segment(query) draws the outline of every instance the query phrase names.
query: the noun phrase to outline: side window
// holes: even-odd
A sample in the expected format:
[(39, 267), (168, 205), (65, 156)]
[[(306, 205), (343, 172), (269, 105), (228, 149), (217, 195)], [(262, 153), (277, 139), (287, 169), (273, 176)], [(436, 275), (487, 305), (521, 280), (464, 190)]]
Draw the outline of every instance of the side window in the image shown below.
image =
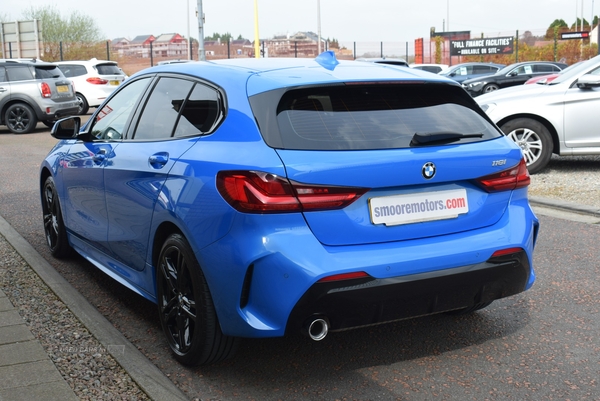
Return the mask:
[(137, 140), (153, 140), (170, 138), (172, 136), (177, 119), (181, 108), (192, 89), (194, 82), (182, 79), (172, 78), (161, 78), (152, 91), (142, 113), (133, 138)]
[(214, 89), (198, 83), (195, 87), (189, 98), (186, 102), (182, 111), (181, 116), (177, 125), (174, 136), (179, 137), (199, 134), (209, 132), (216, 125), (220, 118), (221, 114), (219, 98), (219, 93)]
[(135, 110), (135, 106), (138, 102), (138, 100), (144, 92), (150, 81), (150, 77), (134, 81), (124, 87), (106, 104), (102, 108), (97, 114), (91, 130), (92, 135), (99, 139), (107, 140), (122, 139), (127, 122), (129, 118)]
[(539, 64), (534, 66), (534, 72), (539, 73), (550, 73), (555, 72), (554, 66), (553, 65), (543, 64)]
[(7, 68), (7, 75), (8, 81), (14, 82), (17, 81), (32, 80), (33, 76), (28, 66), (11, 66)]
[(0, 82), (5, 82), (7, 81), (6, 76), (5, 68), (4, 67), (0, 67)]
[(497, 70), (489, 66), (475, 66), (474, 69), (474, 73), (477, 74), (494, 74)]

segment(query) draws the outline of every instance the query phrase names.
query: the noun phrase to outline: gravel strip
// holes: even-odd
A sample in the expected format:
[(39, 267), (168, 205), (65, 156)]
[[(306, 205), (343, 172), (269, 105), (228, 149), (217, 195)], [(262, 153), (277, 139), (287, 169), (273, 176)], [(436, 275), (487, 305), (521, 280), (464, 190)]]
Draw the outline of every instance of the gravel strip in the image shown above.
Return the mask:
[(6, 240), (1, 234), (0, 237), (0, 287), (12, 303), (17, 308), (33, 334), (40, 342), (59, 371), (78, 397), (82, 400), (149, 400), (147, 396), (104, 348), (45, 284)]
[(553, 156), (547, 168), (536, 174), (531, 176), (531, 184), (529, 188), (529, 195), (575, 203), (600, 208), (600, 156), (589, 156), (561, 157)]

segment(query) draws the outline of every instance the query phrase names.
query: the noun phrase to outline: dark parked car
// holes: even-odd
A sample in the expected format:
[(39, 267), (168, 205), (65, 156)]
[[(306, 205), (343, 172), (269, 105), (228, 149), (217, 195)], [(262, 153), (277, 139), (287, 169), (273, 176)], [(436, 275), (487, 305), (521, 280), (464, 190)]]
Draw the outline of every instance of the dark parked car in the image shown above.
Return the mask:
[(506, 65), (503, 64), (487, 63), (470, 62), (472, 63), (463, 63), (452, 66), (443, 71), (439, 72), (440, 75), (450, 78), (461, 83), (466, 80), (481, 76), (493, 75)]
[[(440, 312), (469, 313), (488, 306), (492, 301), (528, 290), (535, 280), (532, 259), (539, 224), (528, 203), (527, 190), (530, 180), (520, 148), (503, 134), (458, 83), (429, 73), (374, 63), (336, 60), (334, 52), (326, 52), (314, 59), (236, 59), (163, 65), (143, 70), (126, 80), (79, 130), (80, 116), (58, 122), (51, 133), (60, 140), (43, 161), (39, 175), (45, 234), (52, 255), (64, 257), (73, 249), (111, 277), (158, 305), (157, 312), (168, 343), (179, 362), (192, 365), (215, 362), (233, 355), (241, 337), (266, 338), (301, 332), (314, 341), (324, 340), (327, 333)], [(476, 326), (486, 321), (463, 321)]]
[(529, 61), (511, 64), (503, 68), (493, 75), (486, 76), (470, 79), (463, 82), (463, 86), (473, 97), (486, 93), (492, 92), (499, 89), (523, 84), (528, 80), (536, 76), (546, 75), (560, 72), (568, 66), (564, 63), (540, 61)]

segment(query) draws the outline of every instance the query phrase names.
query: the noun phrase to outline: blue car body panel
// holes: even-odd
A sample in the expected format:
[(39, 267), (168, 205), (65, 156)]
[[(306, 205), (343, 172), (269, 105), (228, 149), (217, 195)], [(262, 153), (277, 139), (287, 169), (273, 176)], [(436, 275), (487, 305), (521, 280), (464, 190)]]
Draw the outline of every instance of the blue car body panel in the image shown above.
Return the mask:
[[(84, 141), (72, 138), (60, 141), (41, 164), (42, 177), (54, 176), (70, 244), (93, 264), (144, 297), (156, 302), (156, 257), (166, 232), (179, 231), (188, 241), (205, 275), (223, 334), (244, 337), (282, 337), (290, 328), (291, 317), (318, 281), (334, 274), (361, 272), (380, 282), (408, 282), (424, 275), (442, 278), (455, 272), (486, 270), (498, 249), (522, 249), (525, 275), (519, 291), (530, 289), (535, 279), (532, 257), (539, 224), (527, 201), (527, 187), (486, 193), (477, 180), (519, 165), (522, 157), (519, 147), (503, 136), (470, 142), (388, 149), (348, 150), (310, 150), (275, 148), (267, 144), (260, 132), (264, 129), (248, 98), (288, 88), (353, 84), (365, 82), (446, 85), (462, 90), (456, 82), (426, 73), (370, 63), (348, 62), (323, 66), (318, 60), (270, 60), (185, 63), (154, 67), (131, 76), (128, 82), (147, 76), (154, 80), (166, 77), (198, 80), (223, 93), (225, 112), (217, 127), (207, 134), (164, 140), (129, 140), (143, 104), (134, 109), (130, 122), (123, 126), (125, 139)], [(261, 171), (302, 184), (365, 188), (367, 192), (349, 206), (338, 209), (266, 214), (240, 212), (227, 203), (218, 188), (217, 175), (224, 171)], [(374, 224), (369, 210), (371, 199), (409, 194), (425, 194), (463, 189), (468, 202), (468, 211), (453, 218), (394, 225)], [(423, 169), (428, 162), (434, 162), (438, 173), (432, 178), (424, 178)], [(81, 130), (85, 134), (98, 119), (104, 104)], [(118, 89), (105, 104), (120, 93)]]

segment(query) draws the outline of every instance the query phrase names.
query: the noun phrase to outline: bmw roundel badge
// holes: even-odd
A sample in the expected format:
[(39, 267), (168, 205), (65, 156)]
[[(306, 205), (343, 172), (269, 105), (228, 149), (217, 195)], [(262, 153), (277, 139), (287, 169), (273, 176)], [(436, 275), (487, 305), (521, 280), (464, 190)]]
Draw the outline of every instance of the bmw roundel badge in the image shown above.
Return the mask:
[(434, 163), (432, 162), (427, 162), (422, 168), (422, 174), (425, 179), (430, 179), (434, 177), (436, 173), (436, 168)]

